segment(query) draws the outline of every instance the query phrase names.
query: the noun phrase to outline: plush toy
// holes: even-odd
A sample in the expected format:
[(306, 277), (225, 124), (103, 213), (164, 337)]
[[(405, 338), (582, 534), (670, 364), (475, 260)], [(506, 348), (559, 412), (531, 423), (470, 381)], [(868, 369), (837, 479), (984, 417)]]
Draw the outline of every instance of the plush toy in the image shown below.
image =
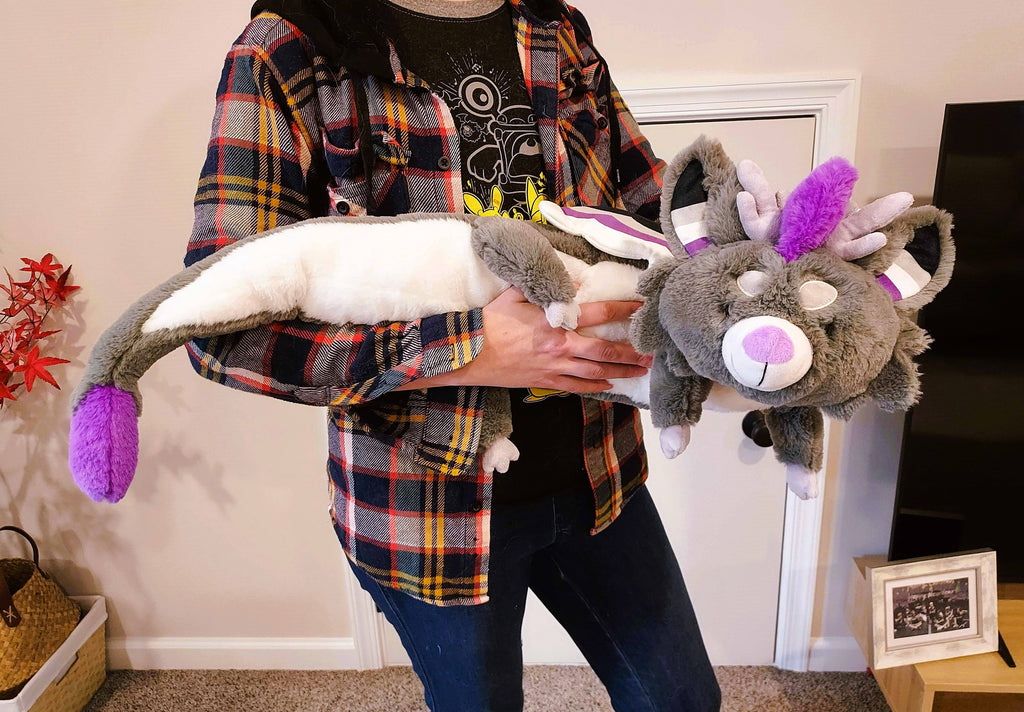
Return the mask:
[[(101, 336), (72, 400), (70, 467), (79, 486), (95, 500), (119, 501), (133, 478), (138, 455), (139, 377), (160, 358), (193, 338), (214, 336), (292, 318), (331, 323), (377, 323), (482, 307), (511, 284), (544, 309), (551, 326), (575, 329), (582, 301), (647, 298), (631, 324), (606, 325), (591, 332), (604, 338), (631, 339), (638, 350), (656, 354), (649, 376), (614, 381), (612, 390), (596, 396), (650, 407), (665, 453), (672, 458), (684, 449), (703, 406), (732, 410), (764, 409), (778, 458), (787, 465), (789, 486), (801, 497), (814, 496), (822, 446), (821, 410), (845, 418), (870, 397), (886, 409), (908, 408), (918, 396), (918, 375), (911, 358), (926, 348), (927, 336), (913, 323), (913, 313), (948, 283), (953, 261), (950, 217), (932, 207), (908, 211), (910, 197), (900, 193), (846, 214), (856, 171), (837, 159), (814, 171), (786, 201), (771, 191), (760, 169), (746, 161), (736, 170), (718, 143), (702, 138), (674, 158), (666, 173), (662, 201), (662, 234), (629, 217), (601, 210), (541, 204), (542, 213), (553, 227), (502, 218), (422, 213), (393, 218), (319, 218), (253, 235), (201, 260), (144, 296)], [(480, 446), (482, 468), (503, 473), (518, 454), (512, 441), (507, 390), (488, 388)], [(354, 275), (346, 264), (382, 265)]]

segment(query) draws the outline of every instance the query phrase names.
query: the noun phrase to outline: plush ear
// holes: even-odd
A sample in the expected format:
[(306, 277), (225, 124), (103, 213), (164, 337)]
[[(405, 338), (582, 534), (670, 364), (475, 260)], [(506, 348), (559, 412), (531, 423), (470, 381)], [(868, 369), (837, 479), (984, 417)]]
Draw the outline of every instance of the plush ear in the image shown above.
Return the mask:
[(888, 244), (876, 252), (856, 262), (873, 274), (891, 296), (899, 311), (915, 311), (931, 301), (948, 283), (952, 274), (955, 257), (955, 250), (952, 238), (952, 216), (931, 205), (909, 210), (883, 229)]
[(736, 207), (736, 196), (742, 189), (736, 177), (736, 168), (717, 141), (701, 136), (695, 142), (675, 156), (664, 173), (661, 206), (661, 223), (669, 248), (677, 258), (690, 257), (709, 245), (722, 245), (747, 238), (743, 230)]

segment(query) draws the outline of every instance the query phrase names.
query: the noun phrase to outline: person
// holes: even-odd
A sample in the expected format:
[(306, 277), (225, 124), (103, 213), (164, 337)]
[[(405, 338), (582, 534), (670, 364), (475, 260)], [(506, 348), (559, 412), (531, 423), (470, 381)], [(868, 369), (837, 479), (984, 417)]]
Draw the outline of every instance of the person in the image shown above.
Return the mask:
[[(675, 556), (646, 487), (647, 463), (635, 408), (579, 396), (609, 388), (608, 379), (644, 374), (651, 361), (628, 346), (550, 328), (540, 310), (511, 288), (480, 310), (433, 315), (407, 322), (339, 326), (286, 321), (189, 344), (190, 359), (199, 374), (229, 387), (328, 408), (331, 519), (355, 576), (397, 630), (434, 712), (523, 709), (521, 629), (527, 590), (532, 589), (570, 634), (606, 687), (615, 710), (717, 711), (721, 696)], [(645, 218), (657, 216), (662, 167), (618, 93), (581, 12), (556, 0), (260, 0), (225, 61), (207, 155), (195, 198), (195, 220), (186, 266), (250, 234), (318, 216), (396, 215), (411, 212), (465, 212), (538, 220), (537, 200), (622, 208)], [(510, 388), (518, 459), (505, 474), (487, 474), (475, 459), (487, 387)], [(622, 320), (640, 305), (634, 301), (584, 304), (580, 326)]]

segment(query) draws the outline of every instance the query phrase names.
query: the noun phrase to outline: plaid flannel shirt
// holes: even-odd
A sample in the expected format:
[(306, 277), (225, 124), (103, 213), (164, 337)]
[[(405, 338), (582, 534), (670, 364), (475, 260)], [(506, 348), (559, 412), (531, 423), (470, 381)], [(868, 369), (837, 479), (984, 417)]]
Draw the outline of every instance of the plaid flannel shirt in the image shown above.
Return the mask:
[[(378, 581), (440, 606), (486, 602), (491, 479), (476, 462), (483, 405), (482, 387), (449, 387), (395, 392), (397, 386), (462, 367), (476, 356), (483, 340), (480, 309), (404, 322), (338, 326), (291, 321), (190, 343), (189, 356), (199, 374), (234, 388), (329, 408), (329, 472), (334, 528), (348, 556)], [(185, 261), (188, 265), (247, 235), (315, 216), (363, 213), (368, 188), (360, 156), (353, 81), (362, 81), (368, 98), (374, 162), (370, 186), (381, 215), (419, 211), (463, 213), (458, 135), (449, 110), (422, 80), (403, 68), (392, 46), (389, 60), (395, 76), (386, 80), (331, 68), (300, 30), (275, 14), (257, 15), (230, 49), (220, 81), (211, 139), (195, 199), (195, 224)], [(549, 197), (564, 205), (616, 205), (650, 217), (657, 215), (661, 167), (615, 88), (611, 108), (598, 93), (601, 70), (582, 15), (568, 6), (560, 9), (588, 34), (580, 38), (566, 18), (542, 20), (521, 0), (510, 0), (519, 51), (543, 146)], [(646, 476), (646, 459), (636, 410), (624, 405), (584, 398), (584, 448), (595, 499), (595, 533), (608, 526)], [(609, 120), (619, 121), (621, 142), (620, 185), (617, 194), (607, 173), (610, 153)]]

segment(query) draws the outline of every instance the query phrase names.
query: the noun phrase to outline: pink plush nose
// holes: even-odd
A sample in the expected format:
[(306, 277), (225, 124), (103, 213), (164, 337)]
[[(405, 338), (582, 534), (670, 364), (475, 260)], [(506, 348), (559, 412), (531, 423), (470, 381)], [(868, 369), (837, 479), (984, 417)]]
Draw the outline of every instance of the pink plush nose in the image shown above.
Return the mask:
[(762, 326), (749, 333), (742, 341), (743, 350), (753, 360), (769, 364), (779, 364), (789, 362), (794, 357), (794, 347), (792, 341), (781, 328), (774, 326)]

